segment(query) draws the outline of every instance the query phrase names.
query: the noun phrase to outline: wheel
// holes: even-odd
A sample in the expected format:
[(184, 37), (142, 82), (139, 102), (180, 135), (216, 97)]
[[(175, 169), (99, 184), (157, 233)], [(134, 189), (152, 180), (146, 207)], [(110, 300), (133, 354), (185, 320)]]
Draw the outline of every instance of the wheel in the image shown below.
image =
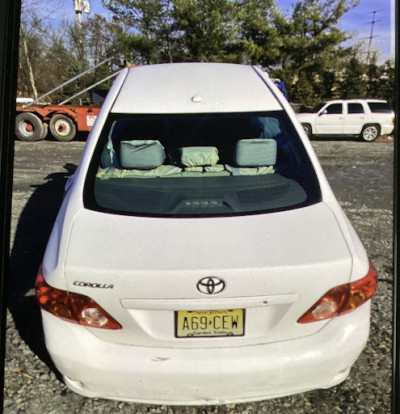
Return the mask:
[(369, 125), (365, 125), (362, 130), (361, 134), (361, 138), (365, 141), (370, 142), (374, 141), (380, 134), (380, 129), (378, 125), (374, 125), (373, 124)]
[(42, 122), (40, 118), (34, 114), (29, 112), (22, 112), (16, 116), (15, 129), (15, 133), (18, 138), (23, 141), (30, 142), (41, 140), (44, 133), (44, 127)]
[(48, 128), (49, 130), (48, 126), (49, 127), (47, 123), (43, 122), (43, 132), (40, 139), (45, 139), (47, 137), (48, 133)]
[(307, 136), (309, 137), (307, 138), (311, 138), (312, 136), (312, 130), (310, 125), (308, 124), (302, 124), (303, 127), (305, 131)]
[(60, 114), (56, 114), (52, 116), (49, 125), (50, 131), (52, 135), (56, 140), (64, 142), (70, 141), (74, 139), (76, 135), (76, 127), (72, 119), (64, 115)]

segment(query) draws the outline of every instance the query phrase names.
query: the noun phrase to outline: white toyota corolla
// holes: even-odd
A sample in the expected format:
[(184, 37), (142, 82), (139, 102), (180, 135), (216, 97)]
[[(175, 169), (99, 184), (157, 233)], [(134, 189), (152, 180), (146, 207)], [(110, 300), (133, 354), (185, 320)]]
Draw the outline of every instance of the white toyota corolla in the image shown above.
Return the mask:
[(150, 403), (175, 404), (220, 404), (266, 399), (335, 385), (344, 380), (369, 339), (370, 303), (376, 288), (376, 273), (360, 241), (330, 189), (308, 139), (285, 98), (262, 69), (243, 65), (200, 63), (182, 63), (127, 68), (122, 71), (110, 91), (90, 135), (79, 166), (68, 189), (48, 244), (35, 288), (41, 309), (47, 349), (68, 387), (81, 395)]

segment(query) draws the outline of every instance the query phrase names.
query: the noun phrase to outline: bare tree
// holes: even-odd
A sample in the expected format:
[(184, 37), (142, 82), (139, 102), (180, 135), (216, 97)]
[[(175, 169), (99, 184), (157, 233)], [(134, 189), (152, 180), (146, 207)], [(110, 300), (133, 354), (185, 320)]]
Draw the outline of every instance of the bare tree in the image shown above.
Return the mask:
[(56, 5), (52, 5), (51, 9), (47, 3), (40, 2), (39, 0), (23, 0), (21, 7), (20, 48), (18, 82), (18, 94), (28, 95), (35, 98), (47, 88), (48, 82), (45, 75), (51, 72), (45, 62), (47, 52), (51, 44), (54, 30), (51, 26), (45, 23), (54, 13)]

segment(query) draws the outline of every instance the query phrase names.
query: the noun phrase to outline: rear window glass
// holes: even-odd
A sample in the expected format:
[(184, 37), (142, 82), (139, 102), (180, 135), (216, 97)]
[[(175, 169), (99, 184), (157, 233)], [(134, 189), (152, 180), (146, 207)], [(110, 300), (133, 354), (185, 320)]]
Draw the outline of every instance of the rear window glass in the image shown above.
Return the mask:
[(372, 113), (391, 113), (393, 110), (390, 106), (389, 104), (381, 102), (368, 102), (368, 105)]
[(321, 198), (317, 179), (311, 163), (294, 127), (283, 111), (261, 113), (168, 115), (139, 115), (111, 114), (103, 129), (87, 176), (84, 199), (86, 208), (120, 214), (172, 217), (186, 217), (254, 214), (282, 210), (304, 206), (318, 202)]

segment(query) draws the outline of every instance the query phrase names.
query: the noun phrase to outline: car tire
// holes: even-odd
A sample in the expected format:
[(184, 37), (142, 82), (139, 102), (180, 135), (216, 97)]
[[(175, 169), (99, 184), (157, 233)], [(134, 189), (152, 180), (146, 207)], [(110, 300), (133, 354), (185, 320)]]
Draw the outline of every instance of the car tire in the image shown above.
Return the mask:
[(15, 133), (18, 138), (22, 141), (33, 142), (41, 140), (44, 133), (45, 128), (40, 118), (36, 115), (32, 113), (28, 112), (22, 112), (16, 116), (15, 127)]
[(303, 127), (305, 131), (307, 136), (309, 137), (307, 138), (311, 138), (312, 136), (312, 129), (310, 124), (304, 124), (306, 123), (302, 124)]
[(64, 115), (60, 114), (56, 114), (52, 116), (49, 125), (50, 131), (52, 135), (57, 141), (66, 142), (70, 141), (74, 139), (76, 135), (76, 127), (74, 121), (70, 118)]
[(364, 126), (360, 135), (361, 139), (367, 142), (371, 142), (378, 138), (380, 134), (380, 127), (377, 125), (373, 124), (369, 124)]

